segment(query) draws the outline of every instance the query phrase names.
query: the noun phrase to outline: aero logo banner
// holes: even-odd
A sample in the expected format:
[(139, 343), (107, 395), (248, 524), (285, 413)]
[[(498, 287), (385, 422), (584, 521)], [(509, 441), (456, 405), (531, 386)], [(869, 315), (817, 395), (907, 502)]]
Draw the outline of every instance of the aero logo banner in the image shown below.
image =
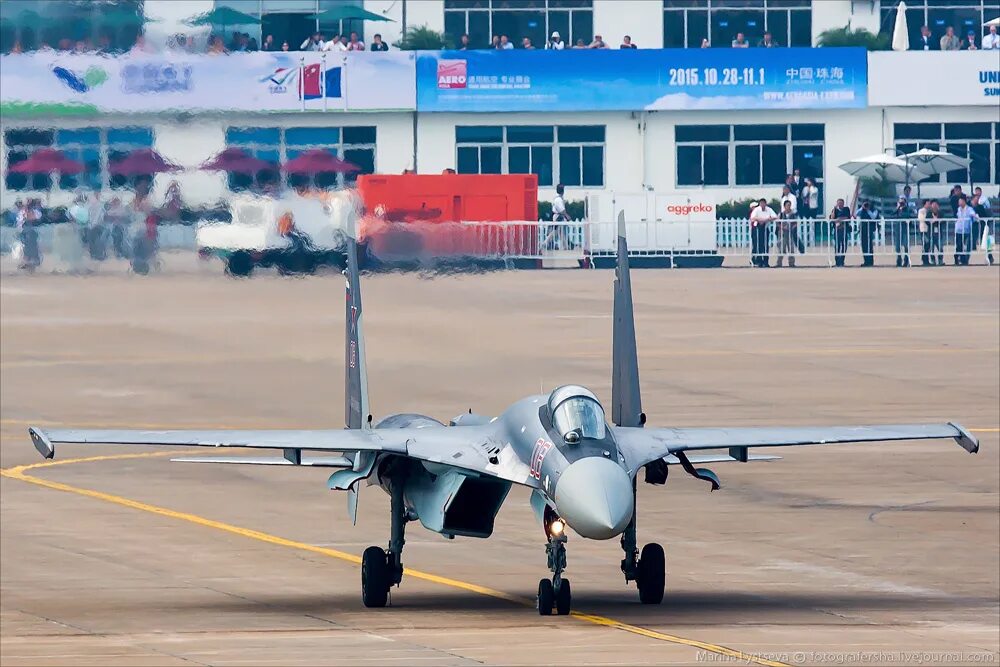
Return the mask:
[(467, 87), (467, 60), (442, 60), (437, 61), (437, 85), (438, 89), (463, 89)]

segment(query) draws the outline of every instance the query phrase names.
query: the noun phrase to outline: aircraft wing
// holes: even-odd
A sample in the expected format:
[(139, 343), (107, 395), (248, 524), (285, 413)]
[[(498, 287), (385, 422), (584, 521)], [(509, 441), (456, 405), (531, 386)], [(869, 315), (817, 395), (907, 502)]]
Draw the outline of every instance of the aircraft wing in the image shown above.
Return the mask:
[(948, 422), (944, 424), (908, 424), (861, 426), (699, 428), (649, 428), (611, 427), (617, 442), (631, 469), (636, 470), (647, 463), (680, 452), (715, 449), (728, 449), (735, 460), (746, 460), (748, 448), (756, 447), (812, 445), (952, 438), (969, 453), (976, 453), (979, 447), (978, 440), (960, 425)]
[[(28, 428), (35, 448), (46, 458), (54, 458), (56, 444), (101, 444), (229, 448), (280, 449), (285, 451), (285, 458), (275, 458), (272, 463), (285, 465), (301, 461), (301, 451), (344, 452), (369, 452), (393, 454), (460, 469), (473, 474), (498, 478), (532, 487), (536, 485), (527, 467), (510, 447), (496, 439), (491, 425), (472, 426), (369, 429), (291, 430), (182, 430), (52, 429)], [(232, 462), (269, 463), (261, 459), (236, 460)]]

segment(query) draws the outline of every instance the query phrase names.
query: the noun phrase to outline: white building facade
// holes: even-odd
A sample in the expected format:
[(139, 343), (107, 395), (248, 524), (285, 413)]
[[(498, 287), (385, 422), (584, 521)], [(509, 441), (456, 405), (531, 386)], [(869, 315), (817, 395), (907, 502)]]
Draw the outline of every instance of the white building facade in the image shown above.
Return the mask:
[[(111, 191), (122, 183), (109, 173), (109, 163), (129, 149), (151, 147), (186, 170), (156, 178), (157, 191), (177, 179), (189, 203), (224, 201), (233, 182), (226, 174), (198, 171), (197, 167), (228, 146), (237, 146), (279, 164), (304, 147), (329, 148), (368, 172), (436, 174), (451, 168), (463, 173), (538, 173), (540, 199), (551, 199), (557, 182), (566, 185), (568, 199), (583, 199), (590, 194), (708, 190), (716, 202), (778, 195), (785, 175), (796, 169), (820, 183), (826, 210), (838, 196), (852, 201), (857, 183), (837, 166), (851, 159), (884, 151), (940, 148), (973, 158), (972, 168), (924, 181), (923, 195), (945, 196), (951, 183), (982, 186), (992, 196), (1000, 191), (1000, 97), (990, 92), (1000, 84), (1000, 51), (972, 53), (873, 53), (868, 56), (867, 100), (856, 108), (807, 109), (767, 108), (512, 111), (424, 111), (419, 100), (414, 111), (286, 111), (256, 113), (248, 109), (197, 113), (169, 109), (150, 113), (48, 114), (43, 106), (29, 110), (5, 106), (0, 135), (0, 196), (6, 209), (20, 196), (39, 196), (48, 179), (10, 174), (9, 167), (41, 146), (53, 146), (89, 165), (81, 177), (64, 178), (51, 196), (53, 203), (68, 200), (79, 186)], [(364, 9), (389, 17), (393, 22), (364, 24), (367, 36), (379, 30), (386, 42), (397, 42), (404, 26), (468, 32), (493, 32), (496, 26), (569, 26), (568, 35), (598, 33), (614, 48), (626, 33), (643, 49), (690, 43), (705, 29), (713, 42), (737, 29), (766, 31), (812, 42), (826, 29), (848, 25), (878, 32), (888, 19), (890, 32), (895, 12), (875, 2), (845, 0), (730, 2), (723, 0), (531, 0), (526, 3), (491, 0), (365, 0)], [(175, 33), (200, 34), (184, 21), (221, 4), (265, 17), (272, 13), (305, 15), (340, 2), (244, 0), (145, 0), (148, 39), (163, 44)], [(952, 8), (917, 0), (908, 4), (914, 20), (983, 21), (1000, 14), (1000, 1), (955, 1)]]

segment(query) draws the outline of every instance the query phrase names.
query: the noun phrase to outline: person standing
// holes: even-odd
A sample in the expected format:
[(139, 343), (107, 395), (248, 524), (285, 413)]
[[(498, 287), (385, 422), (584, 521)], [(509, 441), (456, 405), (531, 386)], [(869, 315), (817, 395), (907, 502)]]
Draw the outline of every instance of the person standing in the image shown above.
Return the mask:
[(964, 196), (959, 199), (955, 217), (955, 252), (954, 261), (956, 266), (969, 264), (970, 253), (972, 249), (971, 240), (974, 225), (978, 220), (978, 216), (973, 208), (967, 205), (967, 201)]
[(934, 252), (936, 248), (937, 254), (937, 266), (944, 266), (944, 256), (943, 252), (944, 244), (944, 235), (945, 231), (939, 202), (936, 200), (932, 200), (930, 210), (930, 222), (929, 224), (931, 236), (931, 260), (933, 265)]
[(956, 51), (960, 50), (960, 41), (957, 35), (956, 35), (953, 27), (949, 26), (946, 30), (946, 34), (940, 38), (940, 50), (945, 51)]
[(921, 34), (920, 36), (912, 48), (915, 50), (921, 50), (926, 51), (937, 50), (939, 45), (935, 44), (929, 27), (925, 25), (921, 27)]
[(819, 209), (819, 190), (812, 178), (805, 179), (805, 185), (800, 192), (801, 204), (803, 211), (802, 217), (813, 218), (817, 216)]
[(761, 198), (750, 214), (752, 254), (752, 264), (759, 268), (769, 267), (769, 223), (778, 219), (778, 215), (769, 207), (766, 198)]
[(782, 190), (782, 194), (780, 198), (780, 205), (783, 211), (786, 203), (790, 204), (792, 212), (797, 215), (798, 211), (798, 199), (795, 193), (791, 188), (790, 185), (785, 185)]
[(788, 255), (788, 265), (791, 269), (795, 267), (795, 253), (799, 246), (797, 231), (797, 223), (796, 214), (792, 209), (790, 201), (785, 200), (779, 218), (779, 253), (777, 259), (777, 267), (783, 266), (784, 255)]
[(931, 244), (930, 221), (931, 205), (930, 200), (925, 199), (917, 214), (918, 228), (921, 240), (921, 266), (929, 266), (934, 264), (934, 257), (931, 252)]
[(911, 266), (909, 254), (910, 238), (910, 228), (912, 213), (905, 197), (901, 196), (897, 201), (897, 205), (891, 216), (892, 220), (893, 240), (897, 267), (907, 267)]
[(382, 40), (381, 34), (377, 33), (373, 35), (373, 40), (370, 46), (370, 51), (377, 52), (385, 52), (389, 50), (389, 45)]
[(994, 25), (989, 26), (989, 33), (982, 38), (982, 49), (987, 50), (995, 50), (1000, 49), (1000, 34), (998, 34), (998, 27)]
[(545, 48), (552, 50), (565, 50), (565, 43), (562, 39), (558, 31), (552, 31), (550, 39), (547, 43)]
[(878, 215), (872, 206), (871, 201), (866, 199), (858, 210), (856, 216), (859, 222), (859, 230), (863, 259), (863, 266), (869, 267), (874, 266), (874, 243), (878, 222)]
[(846, 207), (844, 199), (837, 199), (835, 207), (831, 210), (830, 219), (833, 225), (835, 265), (839, 267), (845, 266), (845, 258), (849, 228), (852, 216), (848, 207)]
[[(977, 222), (973, 226), (973, 237), (974, 246), (977, 241), (986, 254), (987, 262), (989, 265), (993, 265), (993, 256), (990, 241), (992, 231), (990, 221), (991, 213), (987, 206), (982, 203), (982, 198), (981, 194), (974, 194), (969, 204), (976, 214), (978, 218)], [(973, 192), (981, 193), (981, 188), (976, 188)]]

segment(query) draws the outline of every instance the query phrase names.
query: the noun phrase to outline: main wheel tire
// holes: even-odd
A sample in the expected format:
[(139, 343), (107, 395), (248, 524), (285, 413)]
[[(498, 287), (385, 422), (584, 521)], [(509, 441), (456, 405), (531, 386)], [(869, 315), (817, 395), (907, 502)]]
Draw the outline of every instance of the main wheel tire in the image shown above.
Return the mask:
[(253, 259), (248, 252), (242, 251), (238, 251), (231, 254), (226, 263), (226, 270), (229, 275), (236, 277), (247, 277), (251, 275), (254, 267), (254, 263)]
[(638, 578), (637, 582), (641, 603), (646, 604), (661, 604), (664, 595), (665, 579), (665, 558), (664, 551), (661, 545), (655, 543), (651, 543), (644, 546), (640, 554)]
[(376, 545), (366, 549), (363, 554), (361, 575), (362, 581), (362, 595), (364, 606), (371, 608), (386, 607), (390, 585), (390, 574), (387, 562), (387, 553)]
[(554, 588), (550, 579), (541, 579), (538, 588), (537, 602), (539, 614), (544, 616), (552, 614), (553, 607), (555, 596)]
[(569, 580), (562, 579), (558, 590), (555, 597), (555, 606), (558, 615), (569, 615), (571, 608), (571, 589)]

